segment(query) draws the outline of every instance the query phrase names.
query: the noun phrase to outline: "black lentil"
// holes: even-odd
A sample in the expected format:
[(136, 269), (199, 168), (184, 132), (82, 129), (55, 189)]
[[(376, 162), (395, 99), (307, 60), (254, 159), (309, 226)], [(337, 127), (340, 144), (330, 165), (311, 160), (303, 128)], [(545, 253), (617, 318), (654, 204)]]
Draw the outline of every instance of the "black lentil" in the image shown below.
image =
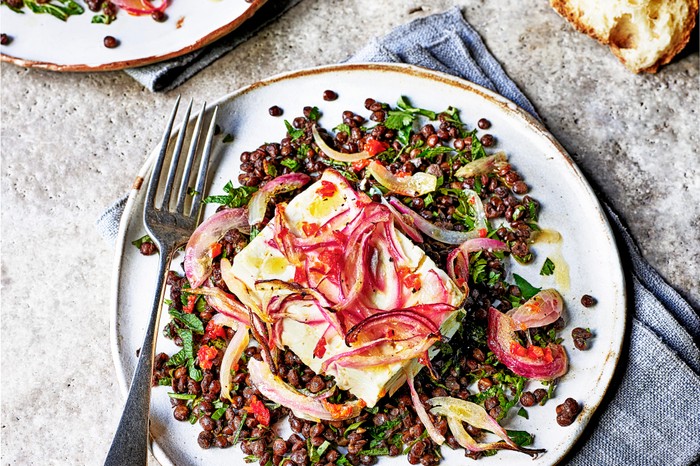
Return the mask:
[(584, 307), (588, 308), (594, 306), (597, 302), (596, 297), (595, 299), (592, 295), (584, 294), (581, 298), (581, 303)]
[(103, 40), (104, 46), (107, 48), (115, 48), (120, 44), (119, 40), (115, 38), (112, 36), (105, 36)]

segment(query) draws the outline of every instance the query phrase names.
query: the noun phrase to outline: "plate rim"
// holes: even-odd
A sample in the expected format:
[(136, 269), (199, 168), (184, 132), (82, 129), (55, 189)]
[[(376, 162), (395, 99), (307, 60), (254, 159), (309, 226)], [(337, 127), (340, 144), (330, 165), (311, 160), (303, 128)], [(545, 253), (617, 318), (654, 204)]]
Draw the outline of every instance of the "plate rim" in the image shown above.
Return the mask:
[[(583, 440), (582, 434), (605, 398), (618, 369), (626, 337), (629, 320), (627, 315), (628, 301), (627, 282), (622, 265), (622, 260), (616, 237), (603, 207), (595, 193), (578, 166), (564, 148), (539, 120), (502, 95), (471, 82), (449, 74), (412, 65), (397, 63), (376, 63), (368, 62), (324, 65), (285, 72), (254, 82), (229, 93), (218, 99), (209, 106), (207, 112), (211, 112), (214, 107), (246, 94), (258, 88), (268, 86), (280, 81), (297, 79), (309, 75), (348, 71), (367, 71), (405, 73), (423, 79), (433, 80), (459, 88), (465, 92), (475, 93), (499, 106), (501, 110), (520, 120), (539, 136), (545, 138), (568, 165), (572, 172), (579, 180), (591, 204), (601, 218), (603, 228), (617, 264), (614, 273), (620, 285), (614, 305), (622, 310), (612, 342), (619, 342), (607, 355), (599, 380), (604, 380), (604, 386), (594, 392), (595, 399), (586, 402), (585, 409), (579, 415), (580, 422), (576, 424), (576, 437), (550, 464), (557, 465)], [(129, 389), (120, 363), (117, 331), (117, 319), (119, 311), (119, 280), (121, 273), (121, 261), (126, 243), (126, 231), (134, 215), (133, 205), (148, 174), (155, 155), (155, 148), (141, 167), (128, 196), (120, 221), (114, 257), (112, 287), (110, 299), (110, 341), (112, 357), (123, 399)], [(151, 438), (153, 453), (162, 464), (173, 464), (163, 449)]]
[(268, 0), (253, 0), (244, 13), (225, 25), (209, 33), (187, 46), (180, 49), (162, 54), (157, 54), (140, 58), (110, 62), (97, 65), (77, 64), (59, 64), (48, 61), (30, 60), (14, 56), (5, 52), (0, 53), (0, 61), (27, 68), (33, 68), (59, 72), (81, 72), (114, 71), (143, 66), (160, 62), (175, 58), (197, 50), (215, 41), (238, 28), (242, 24), (253, 16)]

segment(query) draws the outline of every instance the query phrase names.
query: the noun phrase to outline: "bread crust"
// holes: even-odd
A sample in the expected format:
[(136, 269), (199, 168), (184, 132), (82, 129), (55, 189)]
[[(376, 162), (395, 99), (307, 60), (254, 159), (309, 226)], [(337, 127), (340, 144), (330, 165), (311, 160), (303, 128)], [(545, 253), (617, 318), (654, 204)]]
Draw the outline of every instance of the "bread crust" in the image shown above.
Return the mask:
[(696, 17), (698, 16), (699, 0), (690, 0), (687, 2), (689, 13), (686, 17), (680, 33), (680, 40), (677, 41), (667, 50), (651, 65), (641, 69), (632, 67), (625, 59), (620, 52), (620, 49), (611, 43), (609, 35), (605, 37), (600, 34), (593, 28), (583, 22), (581, 18), (581, 12), (575, 9), (570, 7), (568, 0), (550, 0), (550, 4), (555, 11), (573, 25), (577, 30), (586, 34), (603, 44), (608, 46), (612, 52), (627, 68), (636, 73), (656, 73), (660, 67), (670, 62), (686, 46), (690, 39), (691, 34), (696, 24)]

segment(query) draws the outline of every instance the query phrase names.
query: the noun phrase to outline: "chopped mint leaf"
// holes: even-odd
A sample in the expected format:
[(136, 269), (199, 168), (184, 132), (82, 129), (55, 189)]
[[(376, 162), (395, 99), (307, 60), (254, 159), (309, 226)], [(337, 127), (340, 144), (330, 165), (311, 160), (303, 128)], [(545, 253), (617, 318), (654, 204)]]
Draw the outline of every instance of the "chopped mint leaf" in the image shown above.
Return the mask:
[(527, 411), (523, 408), (522, 407), (518, 410), (517, 415), (522, 417), (526, 419), (529, 419), (529, 415)]
[(204, 329), (202, 321), (194, 314), (190, 314), (184, 313), (179, 311), (174, 308), (170, 308), (168, 311), (171, 316), (181, 322), (187, 327), (196, 333), (200, 334), (204, 334)]
[(525, 431), (511, 430), (507, 430), (508, 436), (518, 445), (522, 447), (532, 445), (534, 441), (534, 439), (532, 435)]
[(517, 274), (513, 274), (516, 284), (520, 288), (522, 295), (522, 299), (528, 300), (537, 294), (542, 288), (537, 288), (532, 285), (525, 279), (521, 276)]
[(551, 259), (547, 257), (540, 271), (540, 275), (547, 276), (552, 275), (555, 269), (555, 265)]

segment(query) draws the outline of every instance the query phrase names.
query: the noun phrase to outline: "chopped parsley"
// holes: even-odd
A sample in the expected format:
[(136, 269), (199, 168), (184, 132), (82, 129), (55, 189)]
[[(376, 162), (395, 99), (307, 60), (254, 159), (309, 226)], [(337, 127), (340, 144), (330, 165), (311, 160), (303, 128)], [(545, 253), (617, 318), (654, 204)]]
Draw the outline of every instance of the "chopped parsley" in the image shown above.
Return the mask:
[(309, 114), (308, 119), (312, 121), (318, 121), (321, 115), (321, 113), (318, 107), (314, 106), (311, 110)]
[(342, 132), (348, 134), (346, 135), (350, 135), (351, 131), (351, 129), (348, 124), (342, 123), (332, 129), (337, 133)]
[(234, 187), (232, 182), (230, 181), (224, 186), (223, 190), (227, 194), (223, 195), (208, 196), (201, 202), (208, 203), (213, 203), (225, 205), (231, 208), (235, 208), (245, 206), (247, 205), (253, 193), (257, 191), (258, 187), (248, 187), (246, 186)]
[(295, 172), (299, 169), (301, 163), (297, 160), (292, 158), (285, 158), (279, 163), (282, 165), (288, 168), (292, 171)]
[(304, 136), (305, 132), (304, 129), (295, 129), (290, 122), (286, 120), (284, 121), (289, 137), (293, 140), (299, 139), (300, 137)]
[(404, 146), (408, 145), (412, 128), (414, 123), (419, 115), (424, 116), (431, 120), (435, 120), (437, 116), (435, 112), (429, 110), (413, 107), (405, 96), (401, 96), (397, 103), (398, 109), (389, 110), (384, 125), (386, 128), (397, 130), (397, 138)]
[(102, 14), (97, 14), (99, 15), (94, 15), (91, 20), (91, 23), (96, 24), (105, 24), (107, 25), (112, 23), (116, 18), (116, 17), (112, 15)]

